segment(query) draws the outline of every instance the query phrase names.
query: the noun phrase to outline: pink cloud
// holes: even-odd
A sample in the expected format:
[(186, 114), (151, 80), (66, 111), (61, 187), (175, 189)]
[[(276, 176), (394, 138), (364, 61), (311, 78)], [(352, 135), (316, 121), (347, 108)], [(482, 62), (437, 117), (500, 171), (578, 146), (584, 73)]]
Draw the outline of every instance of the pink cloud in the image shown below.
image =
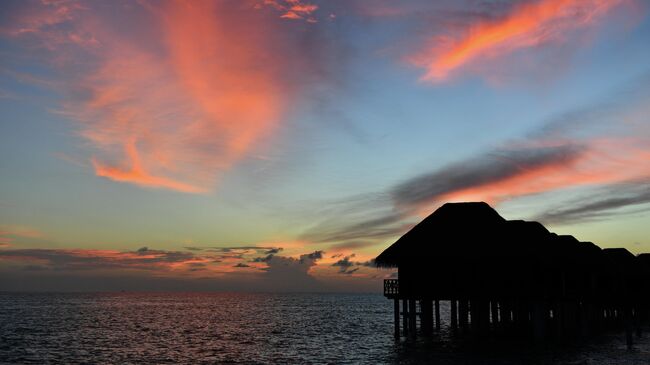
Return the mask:
[(532, 2), (525, 2), (512, 8), (508, 14), (497, 20), (480, 20), (471, 24), (461, 32), (454, 30), (451, 35), (435, 38), (421, 51), (409, 58), (411, 63), (426, 70), (421, 80), (434, 83), (444, 82), (456, 74), (464, 71), (469, 66), (483, 63), (489, 60), (497, 63), (517, 50), (531, 48), (542, 45), (564, 43), (572, 32), (599, 22), (603, 15), (625, 0), (539, 0)]
[(618, 183), (637, 179), (650, 177), (650, 168), (647, 163), (650, 159), (650, 152), (643, 146), (648, 140), (631, 138), (621, 139), (600, 138), (589, 141), (584, 151), (574, 159), (564, 160), (530, 169), (525, 169), (514, 175), (504, 179), (453, 191), (435, 198), (439, 201), (486, 201), (493, 204), (497, 204), (503, 201), (522, 196), (582, 186), (594, 186)]
[(263, 0), (261, 4), (281, 12), (280, 18), (296, 20), (304, 19), (308, 22), (313, 23), (318, 21), (311, 15), (319, 9), (318, 5), (301, 1), (302, 0)]
[[(6, 32), (13, 40), (45, 44), (55, 65), (66, 80), (64, 84), (69, 96), (60, 113), (79, 122), (78, 134), (87, 142), (86, 147), (93, 153), (89, 159), (97, 176), (143, 187), (165, 189), (188, 193), (205, 193), (213, 190), (221, 176), (246, 158), (257, 155), (285, 117), (288, 101), (296, 102), (297, 82), (292, 75), (312, 66), (281, 21), (266, 11), (252, 11), (250, 6), (234, 6), (230, 3), (198, 0), (190, 2), (174, 1), (147, 3), (124, 10), (122, 27), (102, 11), (100, 3), (57, 2), (25, 9), (25, 16), (17, 18), (13, 32)], [(292, 1), (283, 5), (289, 10), (305, 16), (317, 9), (307, 4)]]
[(41, 239), (46, 236), (39, 230), (32, 227), (20, 225), (0, 225), (0, 247), (9, 247), (15, 242), (17, 238), (26, 239)]

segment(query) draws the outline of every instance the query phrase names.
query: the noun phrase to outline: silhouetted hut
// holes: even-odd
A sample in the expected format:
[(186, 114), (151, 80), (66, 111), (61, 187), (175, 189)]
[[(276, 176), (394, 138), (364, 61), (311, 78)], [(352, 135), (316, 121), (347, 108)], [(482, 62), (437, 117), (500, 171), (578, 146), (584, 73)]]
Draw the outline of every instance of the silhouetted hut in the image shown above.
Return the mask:
[(633, 290), (635, 274), (644, 270), (650, 270), (650, 258), (644, 257), (644, 266), (626, 249), (602, 249), (590, 242), (581, 242), (573, 237), (551, 233), (540, 223), (517, 220), (507, 221), (487, 204), (482, 202), (447, 203), (427, 217), (380, 254), (375, 260), (377, 266), (397, 268), (398, 279), (387, 279), (384, 283), (384, 295), (394, 300), (395, 314), (395, 336), (402, 334), (415, 336), (418, 330), (426, 336), (441, 325), (439, 301), (450, 301), (450, 324), (453, 329), (460, 328), (463, 332), (484, 335), (490, 333), (529, 335), (539, 340), (552, 337), (561, 338), (584, 335), (599, 329), (610, 319), (626, 323), (628, 330), (633, 317), (639, 321), (641, 311), (640, 304), (649, 297)]

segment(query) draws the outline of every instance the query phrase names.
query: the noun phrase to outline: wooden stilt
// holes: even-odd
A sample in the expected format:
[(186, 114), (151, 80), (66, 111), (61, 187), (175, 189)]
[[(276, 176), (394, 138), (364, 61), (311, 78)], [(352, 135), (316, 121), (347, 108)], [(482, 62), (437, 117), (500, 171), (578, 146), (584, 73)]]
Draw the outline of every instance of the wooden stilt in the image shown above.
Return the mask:
[(633, 324), (632, 311), (631, 307), (628, 303), (624, 308), (623, 313), (626, 335), (626, 340), (627, 350), (631, 350), (633, 346)]
[(458, 325), (457, 305), (457, 301), (453, 298), (450, 302), (450, 323), (451, 327), (453, 330), (457, 329)]
[(580, 308), (579, 315), (580, 325), (580, 329), (579, 329), (581, 336), (585, 337), (589, 335), (590, 331), (591, 322), (589, 317), (590, 311), (590, 304), (586, 301), (582, 301)]
[(399, 299), (395, 297), (394, 302), (394, 335), (396, 339), (400, 339), (400, 310)]
[(408, 311), (409, 323), (410, 333), (409, 331), (410, 336), (414, 338), (416, 335), (417, 330), (416, 327), (416, 300), (414, 299), (409, 299), (408, 302), (409, 307)]
[(642, 337), (642, 324), (641, 311), (639, 306), (637, 305), (634, 310), (633, 316), (636, 335), (638, 339)]
[(405, 336), (409, 335), (409, 331), (408, 312), (408, 300), (403, 298), (402, 303), (402, 310), (403, 328), (403, 332), (404, 336)]
[(487, 299), (478, 301), (480, 315), (479, 316), (479, 327), (481, 334), (485, 336), (489, 333), (490, 323), (490, 303)]
[(470, 329), (474, 334), (478, 333), (480, 312), (477, 300), (469, 300), (470, 325)]
[(468, 317), (469, 313), (468, 304), (467, 300), (463, 299), (459, 301), (459, 324), (461, 329), (465, 332), (468, 330)]
[(431, 300), (421, 299), (419, 300), (420, 312), (420, 323), (421, 333), (426, 336), (430, 335), (432, 331), (432, 315)]
[(499, 303), (499, 310), (500, 328), (503, 332), (507, 331), (510, 323), (510, 314), (509, 305), (507, 300), (501, 300)]
[(490, 302), (491, 316), (491, 323), (493, 324), (493, 328), (497, 329), (499, 321), (498, 314), (498, 306), (497, 301), (493, 300)]
[(435, 300), (435, 322), (436, 330), (440, 330), (441, 328), (441, 323), (440, 308), (440, 304), (439, 300)]
[(546, 335), (546, 324), (547, 310), (545, 304), (539, 301), (535, 301), (533, 304), (533, 332), (535, 341), (540, 342), (545, 339)]

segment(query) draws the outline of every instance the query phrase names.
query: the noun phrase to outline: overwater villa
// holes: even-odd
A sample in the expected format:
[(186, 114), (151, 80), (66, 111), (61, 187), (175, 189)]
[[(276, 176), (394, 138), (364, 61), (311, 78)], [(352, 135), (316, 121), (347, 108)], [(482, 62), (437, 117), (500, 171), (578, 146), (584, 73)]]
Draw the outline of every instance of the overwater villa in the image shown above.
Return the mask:
[(602, 249), (591, 242), (581, 242), (573, 237), (551, 233), (541, 223), (505, 219), (485, 202), (446, 203), (406, 233), (377, 257), (376, 262), (379, 267), (397, 268), (397, 278), (384, 280), (384, 295), (394, 301), (395, 337), (429, 335), (441, 327), (440, 301), (449, 301), (449, 326), (459, 334), (478, 336), (513, 336), (542, 340), (576, 338), (619, 327), (626, 330), (628, 346), (632, 345), (633, 331), (640, 335), (642, 323), (648, 319), (650, 284), (650, 254), (635, 255), (623, 248)]

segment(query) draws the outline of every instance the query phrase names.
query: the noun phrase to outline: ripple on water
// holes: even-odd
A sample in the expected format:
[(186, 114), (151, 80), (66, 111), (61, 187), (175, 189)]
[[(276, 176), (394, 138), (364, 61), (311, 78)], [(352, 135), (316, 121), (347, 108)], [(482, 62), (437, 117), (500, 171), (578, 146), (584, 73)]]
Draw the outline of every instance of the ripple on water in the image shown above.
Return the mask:
[[(485, 364), (649, 364), (650, 348), (647, 339), (632, 352), (627, 352), (622, 335), (606, 336), (590, 343), (578, 346), (534, 351), (524, 348), (499, 349), (488, 346), (479, 351), (464, 351), (444, 331), (432, 340), (396, 343), (392, 336), (392, 303), (379, 295), (291, 294), (172, 293), (50, 294), (5, 294), (0, 294), (0, 363), (222, 363), (358, 363), (379, 364), (390, 363), (413, 364), (419, 363), (452, 364), (480, 363)], [(443, 317), (447, 310), (444, 302), (442, 306)]]

